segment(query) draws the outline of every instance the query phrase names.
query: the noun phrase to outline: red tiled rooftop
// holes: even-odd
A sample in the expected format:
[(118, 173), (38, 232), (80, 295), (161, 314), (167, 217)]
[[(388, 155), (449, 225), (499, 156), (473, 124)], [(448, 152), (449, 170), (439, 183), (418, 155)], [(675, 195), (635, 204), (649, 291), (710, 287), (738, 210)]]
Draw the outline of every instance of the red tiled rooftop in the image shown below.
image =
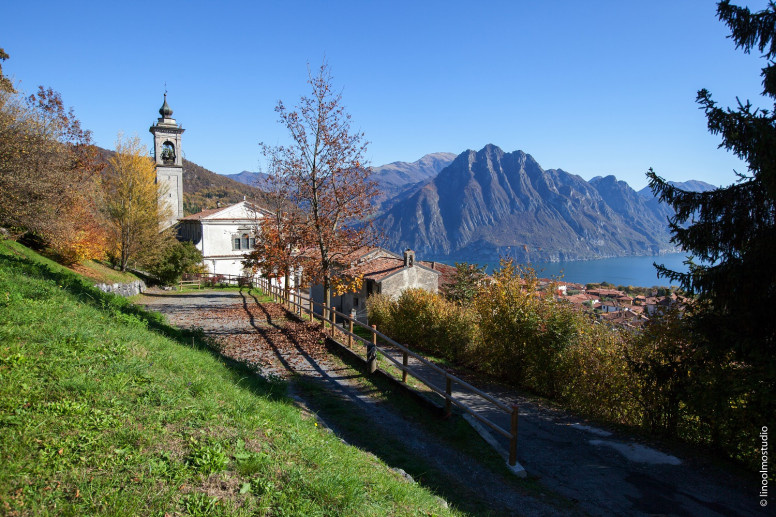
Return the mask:
[(218, 208), (201, 210), (203, 211), (181, 218), (180, 220), (198, 220), (202, 218), (202, 217), (206, 217), (214, 214), (224, 210), (229, 207), (222, 207)]

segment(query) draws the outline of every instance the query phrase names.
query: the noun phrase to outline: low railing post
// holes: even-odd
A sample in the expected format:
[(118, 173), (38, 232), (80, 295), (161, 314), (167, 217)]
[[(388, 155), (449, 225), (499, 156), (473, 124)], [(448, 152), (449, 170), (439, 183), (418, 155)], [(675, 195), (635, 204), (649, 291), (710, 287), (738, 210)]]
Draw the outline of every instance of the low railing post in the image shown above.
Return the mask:
[(367, 348), (367, 360), (369, 373), (371, 374), (375, 372), (377, 368), (377, 355), (376, 346), (377, 342), (376, 325), (371, 325), (373, 330), (372, 341)]
[(445, 410), (445, 417), (449, 417), (452, 413), (452, 398), (451, 400), (452, 392), (452, 380), (450, 376), (446, 374), (445, 379), (446, 377), (446, 387)]
[(326, 333), (326, 328), (327, 316), (327, 306), (325, 302), (323, 302), (322, 305), (322, 316), (321, 323), (324, 333)]
[(407, 378), (408, 372), (407, 373), (408, 361), (408, 353), (405, 351), (403, 351), (403, 357), (402, 361), (404, 369), (403, 368), (402, 375), (402, 382), (405, 383), (407, 382)]
[(518, 422), (518, 405), (512, 405), (511, 424), (510, 453), (509, 451), (509, 466), (516, 466), (517, 454), (517, 444)]
[(349, 321), (349, 333), (347, 339), (347, 344), (348, 348), (352, 348), (352, 336), (354, 328), (353, 318), (354, 316), (354, 311), (351, 311), (351, 318)]

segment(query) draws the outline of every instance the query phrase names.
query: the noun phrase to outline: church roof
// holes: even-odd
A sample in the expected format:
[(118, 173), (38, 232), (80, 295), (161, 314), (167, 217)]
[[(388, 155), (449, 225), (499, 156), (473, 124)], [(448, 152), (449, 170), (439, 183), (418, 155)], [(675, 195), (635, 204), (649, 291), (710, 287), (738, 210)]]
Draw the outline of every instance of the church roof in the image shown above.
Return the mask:
[(166, 92), (165, 91), (164, 98), (164, 102), (162, 106), (159, 110), (160, 115), (164, 118), (171, 118), (173, 111), (170, 107), (167, 102), (166, 96)]
[(258, 216), (272, 215), (269, 211), (248, 201), (242, 201), (235, 204), (213, 209), (207, 209), (197, 213), (181, 218), (181, 221), (219, 220), (255, 219)]
[(224, 210), (229, 207), (220, 207), (222, 208), (210, 209), (206, 209), (194, 214), (189, 215), (180, 219), (181, 220), (199, 220), (205, 217), (208, 217)]

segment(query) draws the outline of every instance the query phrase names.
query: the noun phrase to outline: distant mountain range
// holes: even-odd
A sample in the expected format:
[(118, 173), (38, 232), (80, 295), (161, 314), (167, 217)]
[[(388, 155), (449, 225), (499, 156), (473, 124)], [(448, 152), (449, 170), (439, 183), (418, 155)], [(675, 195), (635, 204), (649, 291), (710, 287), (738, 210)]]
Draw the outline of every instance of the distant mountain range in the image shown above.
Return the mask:
[(267, 175), (265, 173), (253, 172), (245, 170), (241, 172), (236, 174), (223, 175), (226, 177), (243, 184), (256, 187), (260, 184), (264, 184), (266, 180)]
[[(416, 161), (411, 163), (399, 161), (373, 168), (372, 179), (377, 182), (379, 194), (376, 198), (376, 203), (381, 207), (388, 201), (401, 197), (405, 193), (412, 192), (433, 178), (456, 158), (456, 154), (441, 152), (428, 154)], [(224, 175), (227, 177), (238, 182), (264, 189), (267, 183), (267, 173), (243, 171), (236, 174)]]
[(373, 168), (372, 179), (377, 182), (380, 193), (377, 197), (377, 201), (382, 209), (410, 195), (436, 176), (442, 170), (448, 166), (457, 157), (452, 153), (440, 152), (426, 155), (414, 162), (409, 163), (399, 161)]
[[(560, 169), (543, 169), (532, 156), (521, 151), (506, 153), (495, 145), (488, 145), (479, 151), (468, 150), (458, 155), (444, 152), (429, 154), (414, 162), (395, 162), (373, 168), (373, 177), (381, 193), (377, 198), (380, 214), (376, 220), (386, 237), (385, 246), (395, 250), (413, 247), (421, 256), (439, 260), (493, 263), (501, 256), (511, 256), (522, 262), (577, 260), (633, 255), (654, 255), (675, 250), (671, 242), (666, 219), (674, 213), (671, 207), (658, 201), (648, 187), (637, 192), (626, 183), (611, 176), (593, 178), (589, 181)], [(242, 184), (263, 187), (266, 183), (267, 174), (244, 171), (225, 176)], [(692, 180), (673, 184), (681, 189), (702, 192), (716, 187), (702, 181)]]
[[(597, 177), (589, 181), (559, 169), (544, 170), (531, 156), (521, 151), (506, 153), (494, 145), (488, 145), (478, 152), (468, 150), (458, 156), (432, 180), (384, 202), (385, 211), (376, 221), (385, 233), (388, 247), (392, 249), (412, 248), (424, 256), (444, 260), (463, 260), (471, 262), (493, 262), (503, 255), (513, 256), (521, 262), (576, 260), (631, 255), (653, 255), (673, 251), (666, 220), (673, 212), (671, 208), (657, 201), (648, 189), (637, 192), (613, 176)], [(703, 182), (689, 182), (679, 185), (694, 190), (706, 190), (714, 187)]]

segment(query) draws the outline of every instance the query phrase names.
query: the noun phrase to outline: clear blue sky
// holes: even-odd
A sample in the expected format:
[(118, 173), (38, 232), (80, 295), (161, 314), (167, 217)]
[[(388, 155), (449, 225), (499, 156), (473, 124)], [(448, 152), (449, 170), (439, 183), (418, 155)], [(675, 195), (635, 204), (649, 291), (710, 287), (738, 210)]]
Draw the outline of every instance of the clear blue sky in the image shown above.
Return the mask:
[[(279, 99), (292, 106), (307, 90), (307, 63), (316, 68), (326, 56), (353, 122), (371, 143), (367, 154), (373, 165), (416, 160), (426, 153), (444, 151), (456, 153), (494, 143), (506, 151), (524, 150), (546, 168), (561, 168), (584, 178), (613, 174), (638, 189), (647, 184), (643, 174), (650, 166), (670, 180), (700, 179), (718, 185), (734, 182), (733, 168), (744, 171), (745, 165), (718, 147), (719, 139), (707, 133), (705, 117), (694, 102), (697, 90), (706, 87), (722, 105), (733, 105), (737, 96), (772, 109), (759, 95), (762, 58), (735, 50), (711, 0), (591, 1), (329, 1), (225, 2), (183, 1), (95, 2), (61, 1), (6, 2), (0, 11), (0, 44), (11, 57), (2, 67), (27, 92), (41, 84), (57, 89), (100, 146), (113, 148), (117, 133), (138, 134), (150, 146), (149, 126), (156, 121), (166, 81), (169, 102), (184, 129), (183, 150), (187, 158), (214, 171), (229, 174), (260, 167), (259, 142), (286, 143), (287, 137), (273, 109)], [(766, 0), (739, 3), (760, 11)]]

